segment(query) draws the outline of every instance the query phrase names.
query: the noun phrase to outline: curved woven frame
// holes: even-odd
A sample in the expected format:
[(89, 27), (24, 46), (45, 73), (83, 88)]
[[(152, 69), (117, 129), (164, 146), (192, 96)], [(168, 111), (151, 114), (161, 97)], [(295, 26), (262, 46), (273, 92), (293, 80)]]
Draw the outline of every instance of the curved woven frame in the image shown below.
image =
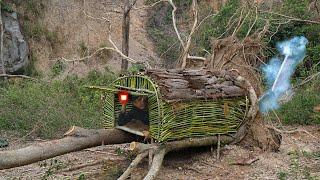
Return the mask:
[[(245, 121), (249, 108), (249, 101), (247, 97), (215, 100), (200, 100), (169, 103), (161, 99), (161, 95), (157, 85), (147, 76), (134, 75), (121, 77), (112, 83), (109, 87), (117, 89), (125, 89), (131, 92), (143, 93), (148, 94), (150, 133), (152, 138), (159, 142), (174, 140), (185, 138), (196, 137), (210, 136), (218, 134), (222, 134), (235, 133), (241, 124)], [(115, 126), (115, 122), (121, 106), (115, 97), (115, 93), (106, 93), (105, 113), (106, 117), (105, 128), (112, 128)], [(127, 108), (129, 108), (133, 105), (129, 103)]]
[[(160, 135), (160, 131), (159, 131), (161, 124), (162, 113), (161, 108), (161, 102), (159, 96), (159, 91), (156, 84), (147, 76), (131, 75), (133, 76), (127, 76), (121, 77), (116, 80), (110, 84), (110, 87), (121, 89), (126, 89), (130, 91), (139, 92), (148, 94), (149, 116), (150, 128), (149, 130), (151, 135), (154, 139), (158, 139)], [(114, 94), (108, 93), (106, 96), (106, 104), (105, 111), (106, 119), (105, 128), (112, 128), (115, 126), (115, 122), (117, 117), (114, 115), (118, 113), (120, 105), (114, 97)], [(132, 104), (128, 103), (128, 110)], [(113, 112), (116, 111), (116, 113)]]

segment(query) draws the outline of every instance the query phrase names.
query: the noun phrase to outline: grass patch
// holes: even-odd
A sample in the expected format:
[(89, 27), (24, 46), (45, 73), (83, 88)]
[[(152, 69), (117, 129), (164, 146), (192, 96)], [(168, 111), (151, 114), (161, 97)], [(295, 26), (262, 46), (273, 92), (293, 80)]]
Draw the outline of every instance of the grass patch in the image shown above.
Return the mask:
[(31, 131), (35, 126), (39, 127), (35, 132), (36, 135), (42, 138), (53, 138), (60, 137), (71, 125), (75, 125), (90, 128), (102, 128), (103, 114), (102, 103), (100, 100), (100, 93), (90, 90), (85, 87), (87, 85), (106, 85), (114, 79), (114, 74), (110, 73), (103, 74), (93, 71), (85, 78), (81, 79), (75, 76), (71, 76), (62, 81), (54, 81), (49, 84), (41, 82), (28, 81), (12, 82), (2, 82), (0, 86), (0, 127), (4, 130), (14, 130), (19, 131), (23, 135)]
[(55, 62), (51, 68), (51, 73), (52, 77), (55, 77), (59, 75), (65, 70), (66, 66), (63, 62), (64, 61), (59, 60)]

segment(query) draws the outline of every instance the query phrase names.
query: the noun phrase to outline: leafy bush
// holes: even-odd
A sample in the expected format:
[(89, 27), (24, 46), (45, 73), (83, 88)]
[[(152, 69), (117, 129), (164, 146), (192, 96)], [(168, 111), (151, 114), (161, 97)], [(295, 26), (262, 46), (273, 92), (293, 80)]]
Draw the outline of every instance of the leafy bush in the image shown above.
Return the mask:
[(2, 82), (0, 85), (0, 128), (6, 130), (15, 130), (24, 134), (31, 131), (34, 127), (38, 127), (35, 132), (37, 136), (45, 138), (52, 138), (61, 136), (71, 125), (76, 125), (91, 128), (102, 128), (103, 114), (102, 102), (100, 100), (100, 93), (91, 90), (85, 87), (87, 85), (105, 85), (114, 79), (114, 74), (110, 73), (102, 74), (93, 70), (85, 79), (80, 79), (75, 76), (71, 76), (63, 81), (54, 81), (49, 84), (42, 82), (29, 81), (13, 82)]
[(307, 85), (298, 91), (297, 91), (295, 95), (291, 101), (283, 105), (277, 112), (280, 118), (284, 124), (299, 124), (303, 125), (320, 124), (320, 117), (319, 113), (314, 112), (313, 110), (315, 106), (320, 104), (320, 93), (319, 95), (320, 89), (320, 78), (316, 79), (311, 85)]

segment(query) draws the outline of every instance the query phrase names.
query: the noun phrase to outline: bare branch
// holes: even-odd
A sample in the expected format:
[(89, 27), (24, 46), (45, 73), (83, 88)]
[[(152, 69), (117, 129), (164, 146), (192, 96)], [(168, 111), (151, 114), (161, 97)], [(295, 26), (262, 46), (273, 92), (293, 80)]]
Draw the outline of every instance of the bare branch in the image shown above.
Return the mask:
[(233, 34), (232, 32), (232, 36), (235, 36), (236, 34), (243, 25), (246, 20), (251, 13), (250, 10), (243, 19), (242, 21), (242, 13), (239, 19), (239, 21), (237, 27), (235, 28)]
[(282, 14), (270, 11), (268, 11), (258, 10), (260, 11), (258, 12), (271, 14), (287, 18), (292, 21), (304, 22), (316, 24), (320, 24), (320, 23), (319, 21), (307, 20), (297, 18), (290, 16), (289, 16)]
[(167, 0), (160, 0), (158, 1), (153, 3), (149, 5), (138, 7), (135, 8), (134, 6), (132, 9), (133, 10), (138, 10), (151, 8), (163, 2), (167, 2)]
[(98, 49), (91, 54), (82, 58), (76, 59), (67, 59), (63, 57), (61, 59), (65, 61), (65, 62), (69, 62), (82, 61), (89, 59), (93, 57), (100, 52), (104, 50), (109, 50), (113, 51), (117, 53), (125, 59), (131, 63), (137, 64), (138, 63), (145, 64), (148, 68), (152, 68), (151, 67), (148, 62), (146, 62), (138, 61), (127, 56), (122, 53), (115, 44), (112, 40), (110, 34), (108, 40), (112, 47), (103, 47)]
[(181, 44), (183, 48), (185, 47), (184, 42), (182, 39), (177, 27), (176, 22), (176, 17), (175, 15), (177, 8), (173, 2), (172, 0), (166, 0), (169, 2), (173, 9), (172, 12), (172, 21), (174, 28), (174, 29)]
[(197, 60), (206, 61), (206, 58), (197, 56), (192, 56), (188, 54), (187, 59)]
[(202, 19), (195, 29), (196, 30), (198, 30), (205, 21), (210, 18), (216, 15), (217, 14), (211, 14), (211, 13), (210, 11), (209, 15), (208, 15)]
[[(142, 61), (138, 61), (128, 56), (127, 56), (120, 50), (119, 49), (113, 41), (111, 37), (111, 25), (110, 20), (105, 17), (94, 17), (89, 14), (85, 11), (83, 11), (84, 15), (85, 15), (89, 18), (94, 20), (98, 20), (103, 21), (109, 24), (108, 33), (108, 40), (112, 47), (102, 47), (98, 49), (89, 55), (78, 59), (67, 59), (63, 57), (60, 59), (66, 62), (84, 61), (85, 60), (92, 58), (100, 52), (106, 50), (114, 51), (126, 60), (134, 64), (144, 64), (147, 68), (151, 68), (150, 64), (147, 62)], [(133, 7), (136, 2), (136, 0), (131, 4)]]
[(184, 50), (182, 56), (182, 63), (181, 68), (184, 69), (186, 67), (187, 63), (188, 52), (190, 48), (191, 44), (191, 40), (194, 33), (196, 29), (198, 22), (198, 17), (197, 4), (197, 0), (193, 0), (192, 4), (192, 8), (194, 19), (194, 21), (193, 26), (189, 35), (187, 39), (187, 41), (184, 48), (182, 49)]
[(255, 19), (253, 23), (250, 27), (245, 37), (246, 39), (248, 37), (250, 33), (257, 21), (258, 17), (258, 8), (259, 7), (255, 6), (255, 15), (256, 13)]

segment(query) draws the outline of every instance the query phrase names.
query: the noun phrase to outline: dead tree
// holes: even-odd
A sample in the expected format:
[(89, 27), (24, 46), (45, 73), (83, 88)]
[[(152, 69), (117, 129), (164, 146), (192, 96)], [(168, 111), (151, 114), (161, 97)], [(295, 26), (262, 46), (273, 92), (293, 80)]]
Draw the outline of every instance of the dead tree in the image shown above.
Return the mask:
[[(132, 4), (131, 5), (130, 0), (126, 0), (124, 1), (123, 14), (122, 31), (122, 53), (127, 56), (129, 56), (129, 44), (130, 26), (130, 12), (133, 6), (135, 5), (136, 1), (137, 0), (134, 0)], [(128, 67), (128, 63), (127, 59), (123, 58), (122, 61), (121, 66), (121, 70), (122, 72), (126, 72)]]

